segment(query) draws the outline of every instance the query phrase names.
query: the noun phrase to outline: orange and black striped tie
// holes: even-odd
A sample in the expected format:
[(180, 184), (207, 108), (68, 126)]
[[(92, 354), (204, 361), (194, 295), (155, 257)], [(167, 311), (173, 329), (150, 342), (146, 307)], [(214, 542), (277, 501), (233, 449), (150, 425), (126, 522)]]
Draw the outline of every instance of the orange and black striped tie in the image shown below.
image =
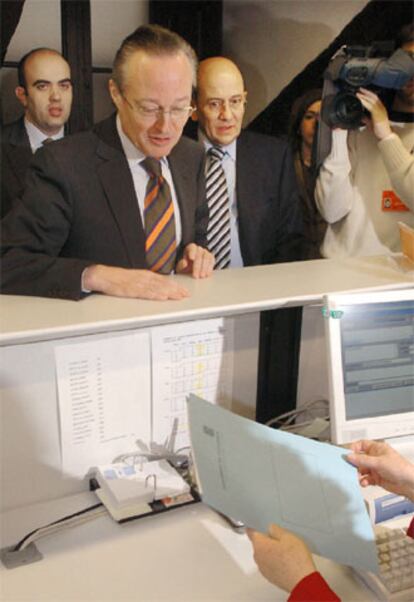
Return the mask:
[(167, 181), (162, 176), (160, 161), (148, 157), (141, 162), (150, 177), (147, 186), (144, 207), (144, 217), (146, 237), (146, 257), (148, 268), (152, 271), (168, 275), (174, 269), (176, 254), (176, 240), (174, 210), (170, 188)]

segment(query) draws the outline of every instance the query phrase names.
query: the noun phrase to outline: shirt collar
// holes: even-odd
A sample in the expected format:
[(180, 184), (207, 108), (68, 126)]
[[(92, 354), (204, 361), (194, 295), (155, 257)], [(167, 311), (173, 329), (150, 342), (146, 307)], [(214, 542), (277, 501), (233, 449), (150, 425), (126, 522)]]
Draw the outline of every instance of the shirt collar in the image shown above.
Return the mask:
[(236, 160), (236, 153), (237, 139), (233, 140), (233, 142), (228, 145), (224, 146), (220, 145), (214, 145), (200, 129), (198, 129), (198, 138), (204, 145), (207, 153), (212, 146), (219, 146), (223, 151), (227, 155), (234, 161)]
[(58, 140), (64, 137), (64, 126), (61, 127), (57, 134), (50, 136), (47, 135), (38, 128), (31, 122), (24, 117), (24, 123), (25, 127), (29, 140), (31, 148), (33, 153), (41, 147), (45, 139), (50, 138), (53, 140)]
[(128, 162), (131, 167), (139, 162), (145, 158), (145, 154), (136, 147), (129, 138), (123, 131), (119, 115), (117, 113), (116, 120), (116, 124), (118, 135), (119, 135), (122, 147)]
[[(116, 126), (118, 134), (120, 138), (121, 144), (131, 170), (134, 167), (147, 157), (145, 154), (133, 144), (129, 137), (124, 133), (119, 116), (117, 113), (116, 120)], [(166, 157), (161, 157), (161, 164), (167, 166), (168, 166), (168, 161)]]

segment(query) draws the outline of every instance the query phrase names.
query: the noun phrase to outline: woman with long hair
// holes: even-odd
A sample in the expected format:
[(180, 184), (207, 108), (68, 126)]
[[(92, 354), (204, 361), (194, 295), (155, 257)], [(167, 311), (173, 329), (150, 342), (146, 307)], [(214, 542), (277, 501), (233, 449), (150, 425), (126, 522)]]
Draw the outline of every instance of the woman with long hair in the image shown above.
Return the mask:
[(289, 137), (293, 153), (295, 169), (302, 207), (307, 243), (303, 259), (315, 259), (321, 257), (320, 246), (324, 237), (327, 225), (317, 209), (314, 198), (314, 191), (316, 176), (313, 160), (313, 153), (321, 103), (321, 89), (311, 89), (296, 100), (292, 109), (289, 131)]

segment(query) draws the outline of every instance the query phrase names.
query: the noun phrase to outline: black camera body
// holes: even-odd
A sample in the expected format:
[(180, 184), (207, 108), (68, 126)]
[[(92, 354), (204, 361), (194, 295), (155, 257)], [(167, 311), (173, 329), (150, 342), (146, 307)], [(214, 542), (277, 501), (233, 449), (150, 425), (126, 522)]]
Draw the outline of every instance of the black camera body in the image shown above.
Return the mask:
[(363, 118), (366, 112), (356, 94), (360, 87), (368, 88), (375, 91), (380, 95), (384, 89), (401, 89), (414, 75), (414, 60), (409, 53), (401, 49), (392, 52), (392, 44), (387, 42), (373, 44), (369, 47), (355, 46), (344, 46), (334, 55), (324, 74), (324, 83), (321, 116), (323, 121), (331, 128), (356, 129), (363, 124)]

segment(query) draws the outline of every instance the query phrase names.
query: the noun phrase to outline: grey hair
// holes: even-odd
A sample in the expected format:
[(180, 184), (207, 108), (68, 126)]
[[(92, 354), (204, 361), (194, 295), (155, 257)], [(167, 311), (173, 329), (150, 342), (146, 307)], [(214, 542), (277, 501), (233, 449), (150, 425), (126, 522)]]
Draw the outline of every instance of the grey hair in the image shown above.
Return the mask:
[(192, 47), (180, 36), (176, 33), (157, 25), (145, 25), (139, 27), (132, 33), (124, 39), (115, 56), (112, 73), (112, 78), (118, 88), (122, 91), (124, 83), (124, 67), (129, 57), (138, 50), (142, 50), (151, 55), (174, 55), (181, 52), (188, 58), (193, 72), (193, 87), (195, 87), (198, 62), (196, 54)]

